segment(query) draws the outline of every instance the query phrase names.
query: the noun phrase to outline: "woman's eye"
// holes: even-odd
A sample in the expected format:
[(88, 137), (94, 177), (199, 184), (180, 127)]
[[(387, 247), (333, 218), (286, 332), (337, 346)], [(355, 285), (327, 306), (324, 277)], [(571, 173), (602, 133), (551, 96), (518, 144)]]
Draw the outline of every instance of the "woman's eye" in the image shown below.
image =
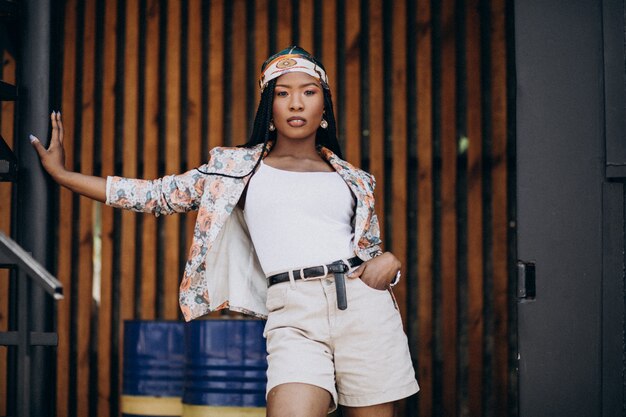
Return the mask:
[(284, 97), (287, 96), (287, 92), (285, 91), (280, 91), (275, 94), (280, 97)]
[(306, 90), (304, 94), (307, 96), (310, 96), (315, 94), (317, 93), (313, 90)]

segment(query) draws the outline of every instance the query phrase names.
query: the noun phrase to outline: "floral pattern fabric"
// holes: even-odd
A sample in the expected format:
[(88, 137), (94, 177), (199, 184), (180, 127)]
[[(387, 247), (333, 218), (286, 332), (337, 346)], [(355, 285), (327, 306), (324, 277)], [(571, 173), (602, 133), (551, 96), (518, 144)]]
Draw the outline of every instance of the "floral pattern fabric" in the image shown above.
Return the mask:
[[(214, 245), (221, 230), (236, 206), (250, 177), (242, 179), (211, 175), (215, 173), (242, 176), (250, 172), (261, 154), (263, 145), (250, 148), (217, 147), (211, 150), (209, 162), (196, 169), (177, 175), (171, 175), (155, 180), (145, 180), (114, 177), (107, 177), (107, 205), (142, 212), (149, 212), (156, 216), (198, 210), (193, 237), (180, 288), (179, 299), (181, 309), (186, 320), (190, 320), (222, 308), (228, 308), (259, 317), (265, 317), (268, 313), (260, 307), (252, 311), (249, 307), (233, 306), (229, 301), (217, 300), (212, 303), (206, 279), (214, 279), (207, 272), (206, 258), (209, 251), (215, 250)], [(351, 189), (357, 200), (353, 223), (354, 233), (354, 253), (363, 260), (367, 260), (381, 253), (378, 221), (374, 208), (374, 196), (375, 180), (372, 176), (341, 159), (328, 149), (320, 148), (320, 155), (330, 163)], [(228, 288), (243, 288), (229, 284), (228, 280), (243, 279), (240, 277), (216, 277), (225, 282), (211, 283), (219, 285), (228, 294)], [(250, 294), (254, 299), (259, 294)]]

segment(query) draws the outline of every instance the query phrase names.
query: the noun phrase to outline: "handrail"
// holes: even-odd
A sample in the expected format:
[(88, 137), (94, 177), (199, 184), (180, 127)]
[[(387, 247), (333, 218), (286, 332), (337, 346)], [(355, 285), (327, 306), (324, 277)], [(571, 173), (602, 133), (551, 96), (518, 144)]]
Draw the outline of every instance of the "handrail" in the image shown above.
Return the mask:
[(13, 240), (0, 231), (0, 269), (5, 265), (15, 265), (48, 293), (56, 300), (63, 299), (63, 286), (61, 282), (54, 277), (38, 262), (27, 252)]
[(14, 349), (15, 358), (9, 369), (8, 377), (10, 390), (7, 390), (7, 398), (12, 398), (13, 402), (7, 404), (9, 414), (18, 417), (27, 417), (43, 415), (33, 408), (33, 393), (31, 369), (33, 358), (32, 346), (58, 346), (58, 334), (54, 331), (31, 331), (31, 306), (29, 302), (32, 287), (39, 286), (56, 300), (63, 299), (63, 285), (16, 242), (0, 232), (0, 268), (9, 268), (15, 270), (16, 297), (12, 301), (17, 307), (14, 322), (14, 330), (0, 331), (0, 346), (8, 346)]

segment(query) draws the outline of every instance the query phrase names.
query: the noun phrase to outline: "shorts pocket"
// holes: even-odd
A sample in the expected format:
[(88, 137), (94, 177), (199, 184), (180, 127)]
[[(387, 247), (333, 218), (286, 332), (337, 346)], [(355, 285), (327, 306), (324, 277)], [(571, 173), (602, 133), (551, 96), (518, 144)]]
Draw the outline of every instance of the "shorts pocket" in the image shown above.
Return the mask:
[(287, 292), (290, 286), (283, 284), (279, 284), (268, 288), (266, 304), (269, 313), (275, 312), (281, 310), (285, 308), (287, 303)]
[(359, 277), (353, 279), (358, 282), (360, 286), (367, 288), (369, 290), (379, 294), (384, 294), (388, 292), (388, 291), (389, 290), (385, 289), (380, 290), (372, 287), (367, 284)]
[(381, 290), (371, 287), (359, 278), (354, 278), (353, 290), (355, 290), (354, 297), (348, 296), (358, 303), (365, 303), (364, 305), (368, 308), (381, 307), (386, 305), (391, 306), (396, 310), (399, 310), (393, 293), (390, 289), (385, 289)]

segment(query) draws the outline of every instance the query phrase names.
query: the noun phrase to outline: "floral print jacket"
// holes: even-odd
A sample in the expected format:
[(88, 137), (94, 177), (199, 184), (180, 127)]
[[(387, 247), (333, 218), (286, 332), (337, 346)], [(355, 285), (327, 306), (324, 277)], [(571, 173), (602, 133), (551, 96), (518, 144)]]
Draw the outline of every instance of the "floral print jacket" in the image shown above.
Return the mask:
[[(262, 144), (251, 148), (233, 147), (217, 147), (211, 150), (209, 162), (198, 168), (179, 175), (171, 175), (155, 180), (145, 180), (114, 177), (107, 177), (107, 204), (115, 207), (152, 213), (156, 216), (198, 210), (194, 233), (180, 288), (179, 299), (182, 312), (187, 322), (213, 311), (225, 308), (262, 318), (267, 316), (265, 301), (267, 288), (266, 279), (257, 260), (241, 210), (236, 206), (250, 177), (239, 179), (209, 174), (216, 173), (243, 176), (251, 171), (262, 151)], [(365, 261), (381, 253), (378, 221), (374, 209), (374, 194), (375, 180), (372, 176), (341, 159), (328, 149), (322, 147), (319, 152), (322, 157), (329, 162), (347, 184), (356, 198), (356, 206), (353, 221), (354, 238), (353, 245), (355, 254)]]

